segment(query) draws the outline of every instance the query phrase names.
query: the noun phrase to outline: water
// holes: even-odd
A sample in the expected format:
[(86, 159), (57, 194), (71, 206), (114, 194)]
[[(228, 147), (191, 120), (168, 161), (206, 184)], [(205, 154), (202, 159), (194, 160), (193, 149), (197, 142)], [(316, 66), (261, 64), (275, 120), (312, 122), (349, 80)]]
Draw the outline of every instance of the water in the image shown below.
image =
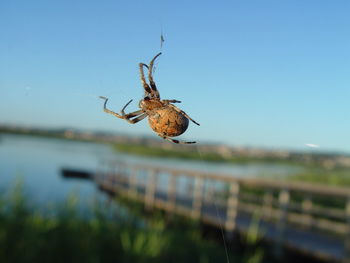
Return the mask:
[(1, 135), (0, 144), (0, 190), (11, 188), (15, 182), (19, 178), (24, 182), (26, 190), (34, 201), (41, 202), (64, 200), (69, 194), (78, 193), (81, 198), (87, 199), (99, 193), (91, 182), (82, 180), (68, 180), (61, 177), (60, 171), (62, 167), (73, 167), (90, 170), (95, 170), (98, 164), (99, 154), (107, 152), (109, 148), (96, 144), (74, 142), (56, 139), (51, 139), (27, 136), (9, 135)]
[(41, 202), (65, 200), (68, 195), (74, 192), (78, 192), (80, 198), (87, 200), (92, 197), (100, 194), (97, 188), (91, 181), (87, 181), (76, 179), (65, 179), (60, 176), (60, 170), (64, 167), (73, 168), (90, 171), (95, 171), (101, 167), (104, 161), (112, 159), (124, 161), (131, 163), (151, 164), (154, 165), (193, 170), (231, 174), (237, 176), (253, 177), (266, 176), (283, 177), (296, 172), (301, 169), (295, 166), (262, 164), (238, 165), (200, 162), (198, 161), (187, 161), (171, 159), (149, 158), (123, 154), (115, 151), (110, 146), (101, 144), (39, 137), (1, 134), (0, 137), (0, 190), (5, 190), (11, 187), (19, 176), (24, 182), (27, 190), (35, 201)]

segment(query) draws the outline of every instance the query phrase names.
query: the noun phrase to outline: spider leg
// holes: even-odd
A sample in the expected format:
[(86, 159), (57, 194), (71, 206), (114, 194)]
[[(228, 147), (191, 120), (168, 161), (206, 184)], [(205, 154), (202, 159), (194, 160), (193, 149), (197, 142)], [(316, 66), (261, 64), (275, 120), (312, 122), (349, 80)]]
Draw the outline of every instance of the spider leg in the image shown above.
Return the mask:
[[(108, 98), (101, 96), (100, 97), (100, 98), (105, 100), (104, 105), (104, 112), (111, 114), (119, 118), (124, 119), (130, 123), (132, 123), (133, 124), (138, 122), (145, 118), (147, 115), (141, 110), (140, 110), (126, 114), (125, 113), (124, 111), (126, 107), (130, 104), (132, 100), (131, 100), (123, 107), (121, 111), (121, 115), (106, 108), (106, 103), (107, 105)], [(132, 117), (137, 117), (131, 120), (130, 118), (134, 118)]]
[(145, 66), (147, 69), (148, 67), (147, 65), (143, 63), (139, 63), (140, 75), (141, 80), (143, 87), (145, 91), (145, 96), (152, 94), (152, 90), (145, 80), (143, 68)]
[(126, 105), (122, 108), (121, 112), (125, 112), (124, 111), (128, 105), (132, 102), (132, 98), (130, 101), (126, 103)]
[[(126, 117), (125, 120), (130, 123), (133, 124), (134, 124), (142, 120), (146, 117), (148, 116), (146, 115), (148, 114), (144, 113), (138, 116), (136, 115), (137, 117), (133, 119), (128, 119), (131, 117)], [(134, 117), (136, 116), (131, 116)], [(127, 116), (126, 114), (125, 116)]]
[(158, 133), (158, 137), (159, 136), (164, 139), (172, 142), (178, 144), (193, 144), (197, 142), (193, 141), (182, 141), (170, 138), (171, 137)]
[(98, 97), (105, 100), (104, 105), (104, 112), (111, 114), (119, 118), (123, 119), (124, 117), (121, 115), (106, 108), (106, 103), (107, 105), (108, 98), (102, 96)]
[(175, 100), (163, 100), (161, 101), (167, 104), (174, 103), (181, 103), (181, 101)]
[(152, 73), (154, 64), (154, 62), (158, 56), (160, 56), (162, 53), (161, 52), (157, 54), (151, 61), (149, 67), (148, 76), (150, 84), (150, 85), (154, 94), (156, 98), (160, 98), (160, 95), (156, 87), (156, 85), (153, 79)]
[(182, 114), (187, 118), (197, 125), (200, 126), (200, 124), (195, 121), (186, 113), (174, 105), (170, 104), (168, 105), (171, 107)]
[(141, 110), (133, 112), (126, 114), (121, 115), (126, 119), (132, 118), (140, 115), (143, 113), (145, 113)]
[(143, 113), (145, 111), (140, 110), (126, 114), (125, 115), (125, 110), (128, 105), (133, 101), (131, 100), (122, 108), (121, 112), (122, 116), (126, 117), (124, 118), (129, 118), (134, 117)]

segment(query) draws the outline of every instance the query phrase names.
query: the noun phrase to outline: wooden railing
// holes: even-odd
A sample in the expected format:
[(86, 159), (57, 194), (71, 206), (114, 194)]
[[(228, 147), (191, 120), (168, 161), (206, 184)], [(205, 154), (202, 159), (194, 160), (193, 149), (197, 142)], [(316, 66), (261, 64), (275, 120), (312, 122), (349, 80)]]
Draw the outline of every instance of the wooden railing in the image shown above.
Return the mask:
[[(346, 262), (350, 262), (350, 188), (333, 187), (303, 183), (294, 183), (276, 180), (243, 178), (227, 175), (143, 165), (130, 165), (119, 162), (110, 162), (104, 171), (99, 171), (95, 179), (97, 184), (106, 190), (121, 193), (144, 202), (147, 208), (156, 207), (174, 213), (178, 213), (198, 219), (210, 224), (224, 228), (228, 232), (237, 230), (246, 231), (244, 220), (250, 218), (253, 214), (258, 215), (266, 238), (274, 240), (276, 244), (276, 250), (280, 250), (286, 245), (321, 258)], [(317, 245), (317, 242), (321, 242), (321, 237), (325, 239), (324, 243)]]

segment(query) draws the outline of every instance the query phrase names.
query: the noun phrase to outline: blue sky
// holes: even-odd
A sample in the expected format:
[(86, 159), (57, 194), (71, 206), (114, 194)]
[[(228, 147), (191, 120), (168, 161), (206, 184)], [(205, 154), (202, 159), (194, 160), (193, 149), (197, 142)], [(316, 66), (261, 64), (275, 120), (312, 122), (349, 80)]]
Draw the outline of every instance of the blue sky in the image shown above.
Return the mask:
[(232, 145), (311, 150), (305, 144), (310, 143), (319, 145), (318, 150), (333, 150), (350, 152), (350, 105), (350, 20), (349, 15), (350, 5), (349, 1), (271, 1), (59, 1), (15, 1), (5, 0), (0, 2), (0, 92), (0, 122), (51, 127), (71, 127), (117, 131), (137, 135), (153, 135), (146, 120), (134, 126), (102, 112), (102, 101), (96, 97), (102, 95), (110, 98), (109, 107), (118, 112), (129, 99), (135, 99), (128, 109), (135, 110), (143, 92), (139, 81), (138, 62), (148, 63), (153, 56), (160, 51), (160, 34), (162, 29), (165, 40), (162, 50), (163, 54), (156, 63), (155, 79), (163, 99), (177, 99), (183, 101), (179, 106), (200, 123), (200, 127), (191, 124), (187, 132), (179, 139), (196, 139), (199, 143), (210, 141), (222, 142)]

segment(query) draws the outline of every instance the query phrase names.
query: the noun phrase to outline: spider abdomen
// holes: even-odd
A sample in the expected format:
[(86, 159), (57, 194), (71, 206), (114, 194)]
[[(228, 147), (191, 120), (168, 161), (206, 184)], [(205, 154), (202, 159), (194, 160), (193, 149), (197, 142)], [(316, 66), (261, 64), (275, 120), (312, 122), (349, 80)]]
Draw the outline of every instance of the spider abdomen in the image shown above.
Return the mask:
[(156, 132), (160, 134), (172, 137), (178, 136), (185, 132), (189, 125), (189, 121), (182, 113), (175, 110), (175, 109), (168, 107), (163, 108), (155, 110), (150, 113), (148, 117), (149, 124), (152, 129)]

